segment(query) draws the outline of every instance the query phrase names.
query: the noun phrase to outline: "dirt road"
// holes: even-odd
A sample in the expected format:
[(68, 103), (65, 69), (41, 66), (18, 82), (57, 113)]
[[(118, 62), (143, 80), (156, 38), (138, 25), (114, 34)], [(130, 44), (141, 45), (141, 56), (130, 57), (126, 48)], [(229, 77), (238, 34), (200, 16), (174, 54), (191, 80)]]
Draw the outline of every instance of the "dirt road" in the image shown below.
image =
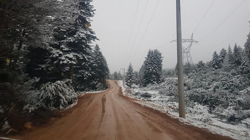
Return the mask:
[(26, 140), (205, 140), (229, 140), (230, 138), (223, 137), (219, 135), (215, 135), (201, 129), (191, 126), (184, 125), (177, 120), (171, 118), (167, 115), (139, 105), (134, 103), (127, 98), (121, 95), (121, 90), (115, 81), (108, 81), (110, 86), (109, 90), (103, 93), (93, 94), (88, 94), (80, 98), (78, 104), (73, 108), (65, 112), (65, 116), (55, 121), (52, 125), (40, 128), (31, 132), (23, 134), (19, 139)]

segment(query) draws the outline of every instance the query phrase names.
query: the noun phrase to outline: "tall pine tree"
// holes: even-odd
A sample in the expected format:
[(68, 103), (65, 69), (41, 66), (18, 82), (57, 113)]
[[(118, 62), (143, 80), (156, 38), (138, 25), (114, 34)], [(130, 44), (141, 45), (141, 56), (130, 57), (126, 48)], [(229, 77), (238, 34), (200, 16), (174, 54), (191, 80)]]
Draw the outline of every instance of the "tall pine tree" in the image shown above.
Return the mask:
[(153, 84), (160, 83), (162, 79), (161, 80), (162, 70), (162, 58), (161, 53), (157, 50), (149, 50), (148, 54), (145, 61), (144, 62), (143, 80), (143, 85), (144, 87), (148, 85), (149, 84)]
[(93, 52), (92, 57), (93, 61), (92, 59), (92, 66), (91, 64), (92, 70), (96, 73), (92, 75), (93, 86), (98, 84), (96, 83), (98, 83), (99, 87), (98, 87), (99, 89), (103, 87), (104, 88), (108, 87), (107, 86), (106, 83), (106, 79), (109, 73), (109, 69), (105, 58), (100, 50), (99, 45), (96, 45)]
[(126, 79), (125, 77), (126, 85), (129, 87), (131, 87), (133, 83), (133, 76), (134, 72), (133, 74), (133, 68), (131, 63), (130, 63), (126, 73)]
[(232, 64), (234, 60), (233, 59), (233, 53), (230, 45), (229, 44), (228, 51), (228, 60), (230, 64)]
[(244, 46), (245, 48), (245, 52), (249, 60), (250, 60), (250, 32), (247, 36), (247, 40)]
[(233, 65), (237, 67), (241, 65), (242, 63), (242, 51), (241, 53), (242, 49), (241, 48), (236, 45), (238, 44), (235, 44), (233, 52), (233, 62), (232, 60)]
[(221, 51), (220, 50), (220, 55), (218, 56), (222, 59), (222, 63), (223, 62), (227, 54), (227, 52), (223, 47)]
[(220, 69), (222, 65), (222, 61), (220, 57), (219, 56), (216, 51), (215, 51), (213, 55), (212, 63), (212, 67), (215, 69)]

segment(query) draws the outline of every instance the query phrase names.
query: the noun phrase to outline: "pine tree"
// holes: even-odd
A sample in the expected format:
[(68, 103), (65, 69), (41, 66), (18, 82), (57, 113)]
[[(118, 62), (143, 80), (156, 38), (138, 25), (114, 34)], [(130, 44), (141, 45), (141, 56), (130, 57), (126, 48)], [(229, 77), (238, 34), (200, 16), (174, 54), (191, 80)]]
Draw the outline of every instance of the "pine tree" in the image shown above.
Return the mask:
[(222, 59), (222, 63), (223, 62), (227, 54), (227, 52), (223, 47), (221, 51), (220, 50), (220, 55), (218, 56)]
[(233, 65), (235, 65), (237, 67), (241, 65), (242, 63), (242, 54), (241, 50), (243, 50), (241, 48), (236, 45), (238, 44), (235, 44), (233, 54), (233, 62), (232, 60)]
[(224, 71), (229, 72), (233, 69), (233, 67), (229, 60), (229, 56), (231, 55), (227, 54), (222, 64), (222, 67)]
[(120, 70), (118, 73), (118, 80), (123, 80), (123, 79), (125, 75), (121, 74)]
[(212, 63), (212, 67), (215, 69), (220, 69), (222, 65), (222, 63), (221, 65), (222, 61), (220, 57), (218, 55), (216, 51), (215, 51), (213, 55)]
[(102, 87), (107, 87), (106, 83), (106, 79), (109, 73), (109, 69), (105, 58), (102, 54), (98, 45), (96, 45), (92, 54), (92, 59), (93, 59), (91, 67), (91, 69), (96, 73), (92, 75), (93, 79), (91, 80), (96, 81), (92, 84), (96, 85), (96, 83), (100, 83)]
[(144, 77), (145, 64), (143, 63), (139, 71), (139, 85), (141, 88), (144, 82), (143, 76)]
[(116, 80), (120, 80), (120, 79), (117, 72), (115, 71), (113, 75), (115, 81)]
[(186, 75), (192, 72), (192, 67), (190, 63), (187, 63), (183, 66), (184, 70), (185, 71), (183, 71)]
[(34, 45), (41, 45), (40, 41), (43, 35), (39, 32), (40, 26), (45, 18), (54, 11), (53, 3), (56, 1), (50, 0), (51, 1), (39, 0), (0, 0), (0, 64), (0, 98), (0, 105), (6, 115), (10, 108), (14, 112), (22, 112), (22, 107), (17, 106), (23, 106), (25, 101), (23, 100), (26, 96), (28, 91), (31, 87), (31, 84), (25, 84), (25, 82), (30, 80), (26, 72), (25, 68), (29, 60), (25, 56), (28, 51), (27, 47)]
[[(50, 16), (49, 24), (45, 24), (42, 28), (45, 38), (43, 43), (46, 45), (42, 46), (37, 46), (45, 51), (51, 52), (49, 57), (43, 59), (44, 64), (41, 64), (39, 69), (43, 69), (48, 75), (44, 77), (39, 76), (44, 83), (49, 82), (55, 82), (56, 80), (69, 79), (73, 80), (73, 85), (76, 90), (83, 90), (94, 88), (93, 84), (96, 84), (94, 76), (95, 72), (92, 66), (92, 49), (90, 43), (97, 39), (94, 33), (91, 28), (89, 28), (90, 23), (90, 19), (94, 14), (94, 10), (92, 5), (90, 4), (91, 0), (67, 1), (57, 1), (57, 4), (55, 6), (58, 11)], [(36, 49), (37, 47), (32, 47), (31, 50)], [(34, 72), (38, 69), (33, 69)], [(29, 64), (32, 65), (37, 65), (35, 64)]]
[(200, 61), (197, 63), (197, 67), (199, 71), (204, 70), (205, 66), (205, 63), (202, 61)]
[(162, 73), (162, 58), (161, 53), (157, 50), (149, 50), (148, 54), (144, 63), (143, 81), (143, 85), (144, 87), (148, 85), (149, 84), (154, 84), (159, 83), (163, 80), (161, 79)]
[(131, 87), (133, 83), (133, 68), (131, 63), (130, 63), (126, 73), (126, 79), (125, 77), (126, 85), (129, 87)]
[(247, 76), (249, 80), (250, 78), (250, 31), (248, 35), (247, 34), (247, 39), (245, 45), (244, 43), (245, 50), (244, 48), (245, 51), (244, 52), (245, 56), (244, 54), (245, 57), (243, 57), (243, 60), (245, 60), (244, 67), (245, 65), (244, 73), (248, 73)]
[(133, 80), (134, 84), (139, 85), (139, 80), (140, 82), (139, 76), (139, 72), (138, 71), (134, 71), (133, 76)]
[(250, 32), (247, 36), (247, 40), (244, 46), (245, 47), (245, 51), (246, 55), (248, 58), (249, 61), (250, 59)]
[(228, 51), (228, 55), (229, 63), (232, 64), (234, 60), (232, 50), (229, 44)]

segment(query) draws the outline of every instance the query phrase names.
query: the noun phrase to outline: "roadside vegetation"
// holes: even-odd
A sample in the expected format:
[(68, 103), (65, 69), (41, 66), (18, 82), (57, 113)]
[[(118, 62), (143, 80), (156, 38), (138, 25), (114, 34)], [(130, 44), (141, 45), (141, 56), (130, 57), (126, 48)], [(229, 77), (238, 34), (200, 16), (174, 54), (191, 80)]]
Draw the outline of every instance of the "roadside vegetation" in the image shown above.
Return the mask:
[[(222, 48), (220, 52), (214, 52), (211, 61), (207, 62), (200, 61), (196, 64), (192, 64), (186, 63), (184, 66), (184, 79), (185, 97), (187, 118), (188, 118), (208, 124), (215, 125), (229, 129), (229, 128), (244, 137), (250, 135), (247, 131), (250, 127), (250, 56), (250, 35), (249, 33), (244, 47), (239, 46), (236, 44), (232, 47), (229, 45), (227, 49)], [(178, 116), (178, 86), (177, 75), (178, 71), (177, 68), (161, 70), (161, 57), (154, 56), (149, 53), (155, 52), (150, 50), (139, 72), (133, 71), (131, 63), (129, 66), (125, 77), (126, 86), (129, 90), (125, 94), (130, 97), (139, 99), (155, 105), (162, 111)], [(220, 126), (219, 122), (225, 123), (221, 126)], [(145, 105), (145, 102), (138, 102), (140, 103)], [(150, 106), (154, 108), (156, 106)]]
[(35, 125), (44, 123), (52, 116), (58, 116), (58, 112), (77, 102), (77, 93), (81, 91), (87, 91), (102, 90), (107, 88), (106, 80), (109, 70), (105, 57), (103, 56), (99, 46), (94, 42), (98, 39), (91, 27), (91, 17), (93, 17), (95, 9), (91, 4), (92, 0), (78, 0), (78, 1), (64, 0), (0, 0), (0, 79), (0, 130), (5, 133), (16, 132), (23, 129), (26, 123)]

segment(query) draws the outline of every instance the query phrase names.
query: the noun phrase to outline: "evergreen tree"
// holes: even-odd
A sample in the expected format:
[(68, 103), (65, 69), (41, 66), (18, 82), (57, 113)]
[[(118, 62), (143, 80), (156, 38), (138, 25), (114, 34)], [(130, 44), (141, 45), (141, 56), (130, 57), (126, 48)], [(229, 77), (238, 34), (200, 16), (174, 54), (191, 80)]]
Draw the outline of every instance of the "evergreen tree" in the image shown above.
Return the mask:
[(98, 45), (96, 45), (92, 54), (92, 59), (93, 59), (91, 67), (92, 69), (92, 70), (96, 73), (92, 75), (93, 84), (94, 84), (93, 86), (97, 84), (95, 83), (99, 83), (99, 85), (106, 88), (107, 87), (106, 83), (106, 79), (109, 73), (109, 69), (105, 58), (102, 54)]
[(235, 44), (233, 54), (233, 62), (232, 60), (233, 65), (237, 67), (241, 65), (242, 63), (242, 51), (241, 53), (242, 49), (239, 47), (237, 47), (237, 44)]
[[(72, 79), (75, 90), (87, 90), (96, 87), (92, 85), (95, 84), (96, 80), (93, 75), (97, 73), (92, 69), (96, 68), (92, 66), (92, 49), (90, 43), (96, 39), (95, 35), (91, 28), (89, 28), (90, 23), (90, 19), (94, 14), (94, 10), (92, 5), (90, 4), (91, 0), (81, 0), (79, 1), (57, 1), (56, 7), (59, 11), (52, 15), (51, 16), (49, 24), (45, 24), (43, 27), (45, 38), (44, 42), (45, 46), (40, 46), (34, 47), (32, 45), (31, 52), (38, 47), (45, 50), (42, 52), (51, 52), (47, 58), (38, 56), (32, 56), (43, 58), (44, 64), (37, 65), (36, 62), (30, 61), (30, 66), (36, 65), (40, 68), (35, 69), (32, 67), (28, 67), (26, 71), (34, 71), (33, 73), (38, 70), (42, 69), (47, 75), (42, 77), (37, 73), (36, 77), (41, 77), (40, 81), (42, 85), (42, 83), (50, 82), (54, 82), (58, 80), (67, 79)], [(30, 58), (35, 60), (37, 58)]]
[(14, 114), (18, 116), (17, 114), (22, 111), (22, 107), (25, 102), (24, 100), (26, 96), (28, 91), (32, 88), (33, 83), (26, 84), (24, 83), (31, 80), (25, 72), (25, 68), (29, 60), (24, 57), (28, 51), (28, 46), (39, 44), (41, 45), (40, 41), (43, 35), (40, 34), (39, 29), (42, 22), (49, 14), (53, 12), (54, 8), (52, 5), (56, 1), (50, 0), (51, 1), (39, 0), (0, 0), (0, 64), (0, 105), (5, 113), (2, 114), (8, 114), (8, 116), (4, 116), (1, 118), (10, 118), (9, 110)]
[(161, 80), (162, 70), (162, 58), (161, 53), (157, 50), (149, 50), (148, 54), (144, 63), (145, 67), (144, 65), (143, 81), (143, 85), (144, 87), (148, 85), (149, 84), (153, 84), (160, 83), (162, 79)]
[(230, 60), (228, 60), (230, 64), (232, 64), (234, 60), (232, 50), (229, 44), (228, 51), (228, 59)]
[(123, 80), (123, 79), (125, 75), (121, 74), (120, 70), (118, 73), (118, 80)]
[(220, 50), (220, 55), (218, 56), (222, 59), (222, 63), (223, 62), (227, 54), (227, 52), (223, 47), (221, 51)]
[(245, 48), (245, 52), (248, 59), (249, 61), (250, 59), (250, 32), (247, 36), (247, 40), (244, 46)]
[(131, 88), (131, 87), (133, 83), (133, 68), (131, 63), (130, 63), (126, 73), (126, 79), (125, 77), (126, 84), (127, 86)]
[(115, 81), (116, 80), (120, 80), (117, 72), (115, 71), (113, 75)]
[(215, 51), (213, 55), (212, 63), (212, 67), (215, 69), (220, 69), (222, 65), (222, 63), (221, 65), (222, 61), (220, 57), (218, 55), (216, 51)]
[(222, 64), (222, 67), (224, 71), (229, 72), (231, 71), (233, 67), (232, 66), (232, 65), (229, 60), (229, 56), (231, 55), (227, 54)]
[(139, 77), (139, 72), (138, 71), (134, 71), (133, 76), (133, 80), (134, 84), (139, 85), (140, 80)]
[(123, 80), (123, 77), (121, 73), (119, 72), (121, 71), (117, 72), (115, 71), (112, 75), (113, 79), (116, 80)]
[(139, 71), (139, 85), (141, 88), (144, 82), (144, 78), (143, 80), (144, 75), (145, 65), (144, 62)]
[(199, 71), (204, 70), (205, 66), (205, 63), (202, 61), (200, 61), (197, 63), (197, 67)]
[(183, 71), (186, 75), (190, 73), (191, 71), (192, 73), (192, 67), (190, 63), (187, 63), (183, 66), (184, 70), (185, 71)]
[(243, 61), (243, 65), (240, 67), (241, 71), (241, 73), (246, 74), (247, 74), (248, 79), (250, 79), (250, 32), (247, 36), (247, 40), (244, 46), (245, 48), (243, 52), (243, 58), (242, 56)]

